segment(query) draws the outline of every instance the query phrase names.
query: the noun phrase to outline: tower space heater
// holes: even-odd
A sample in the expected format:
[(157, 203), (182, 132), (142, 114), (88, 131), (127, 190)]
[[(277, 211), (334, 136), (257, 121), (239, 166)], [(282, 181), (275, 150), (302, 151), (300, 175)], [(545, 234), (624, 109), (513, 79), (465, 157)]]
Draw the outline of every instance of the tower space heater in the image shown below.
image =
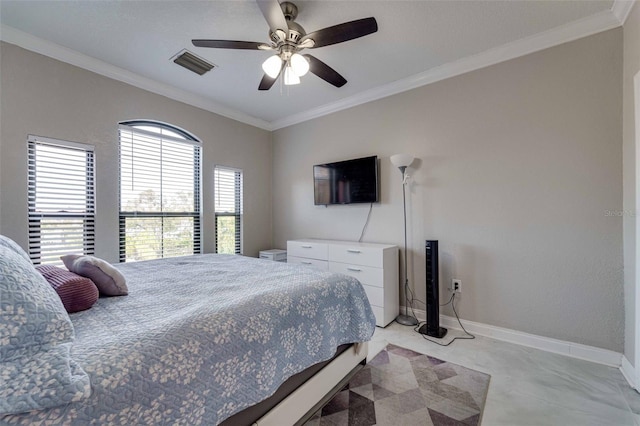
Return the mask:
[(425, 244), (426, 258), (426, 324), (420, 327), (419, 332), (432, 337), (441, 338), (447, 334), (447, 329), (439, 326), (439, 269), (438, 240), (426, 240)]

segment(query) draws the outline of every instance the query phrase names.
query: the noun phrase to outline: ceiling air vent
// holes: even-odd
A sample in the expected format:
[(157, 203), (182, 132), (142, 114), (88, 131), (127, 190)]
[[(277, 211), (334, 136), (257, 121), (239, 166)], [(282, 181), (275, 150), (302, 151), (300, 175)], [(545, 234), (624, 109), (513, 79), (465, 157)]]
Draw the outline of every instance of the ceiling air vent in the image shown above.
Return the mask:
[(184, 49), (172, 58), (173, 62), (201, 76), (215, 67), (215, 65), (208, 62), (185, 49)]

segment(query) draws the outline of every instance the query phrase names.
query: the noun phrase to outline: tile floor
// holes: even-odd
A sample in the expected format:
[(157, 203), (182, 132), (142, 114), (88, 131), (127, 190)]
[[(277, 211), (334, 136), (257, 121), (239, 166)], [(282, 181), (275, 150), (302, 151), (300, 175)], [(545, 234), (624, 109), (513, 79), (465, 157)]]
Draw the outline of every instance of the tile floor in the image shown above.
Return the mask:
[[(640, 394), (631, 389), (619, 370), (615, 368), (480, 336), (473, 340), (458, 340), (448, 347), (442, 347), (427, 341), (410, 327), (392, 323), (385, 328), (377, 328), (370, 345), (369, 358), (375, 356), (388, 342), (489, 374), (491, 379), (481, 426), (539, 426), (548, 425), (571, 426), (640, 426)], [(451, 336), (462, 336), (462, 331), (450, 330), (443, 342), (448, 342)]]

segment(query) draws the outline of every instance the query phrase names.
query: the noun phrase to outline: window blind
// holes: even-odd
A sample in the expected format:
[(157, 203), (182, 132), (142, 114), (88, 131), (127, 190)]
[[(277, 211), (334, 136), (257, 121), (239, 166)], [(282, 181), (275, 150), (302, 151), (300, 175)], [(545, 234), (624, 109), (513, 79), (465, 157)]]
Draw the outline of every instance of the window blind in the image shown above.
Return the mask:
[(171, 128), (153, 123), (138, 123), (134, 126), (120, 125), (120, 260), (124, 262), (196, 254), (201, 252), (200, 211), (200, 143), (195, 140), (190, 140)]
[(216, 253), (237, 254), (242, 254), (242, 227), (243, 201), (243, 174), (241, 170), (231, 168), (222, 166), (216, 166), (214, 170), (214, 192), (215, 206), (214, 205), (216, 225), (215, 229), (216, 249)]
[(60, 256), (67, 254), (79, 254), (94, 255), (95, 224), (94, 153), (94, 146), (29, 135), (28, 140), (28, 194), (29, 216), (29, 254), (34, 264), (62, 264)]

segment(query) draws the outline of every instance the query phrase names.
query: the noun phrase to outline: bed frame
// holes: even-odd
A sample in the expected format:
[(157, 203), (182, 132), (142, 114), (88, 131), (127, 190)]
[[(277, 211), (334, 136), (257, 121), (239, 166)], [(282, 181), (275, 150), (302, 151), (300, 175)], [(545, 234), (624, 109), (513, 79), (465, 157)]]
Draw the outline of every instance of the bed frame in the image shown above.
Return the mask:
[(342, 389), (357, 372), (365, 366), (368, 349), (368, 342), (353, 345), (346, 350), (323, 368), (252, 425), (255, 426), (268, 426), (301, 425), (308, 420), (338, 392)]

